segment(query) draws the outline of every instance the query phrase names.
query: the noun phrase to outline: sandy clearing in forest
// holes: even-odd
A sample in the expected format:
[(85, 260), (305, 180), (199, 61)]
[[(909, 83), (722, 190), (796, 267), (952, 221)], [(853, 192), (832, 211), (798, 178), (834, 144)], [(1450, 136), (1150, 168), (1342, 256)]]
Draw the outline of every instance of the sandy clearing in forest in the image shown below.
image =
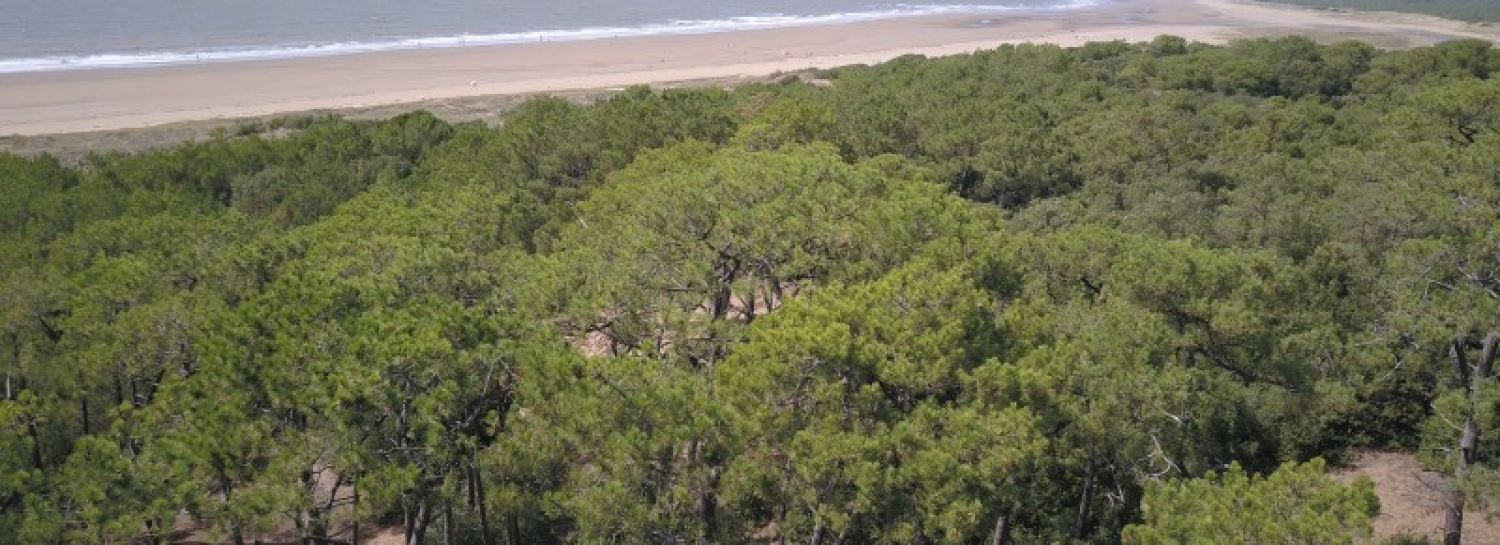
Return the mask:
[[(1440, 543), (1445, 516), (1442, 495), (1439, 489), (1446, 481), (1442, 475), (1423, 470), (1420, 463), (1412, 455), (1393, 453), (1371, 452), (1358, 455), (1348, 468), (1336, 472), (1336, 479), (1347, 482), (1359, 475), (1369, 476), (1374, 483), (1381, 505), (1381, 513), (1374, 521), (1376, 535), (1381, 538), (1404, 534), (1428, 537), (1435, 543)], [(1483, 513), (1467, 511), (1464, 518), (1463, 544), (1468, 545), (1500, 545), (1500, 520), (1487, 520)]]
[[(1102, 40), (1146, 41), (1165, 33), (1216, 44), (1242, 36), (1305, 33), (1328, 39), (1344, 36), (1372, 39), (1389, 46), (1422, 45), (1456, 37), (1497, 38), (1496, 28), (1407, 14), (1356, 14), (1220, 0), (1118, 0), (1103, 6), (1068, 11), (1032, 12), (1001, 16), (956, 15), (708, 34), (402, 51), (277, 60), (193, 64), (143, 68), (0, 74), (0, 135), (38, 135), (127, 129), (198, 120), (226, 120), (293, 112), (350, 109), (433, 109), (468, 99), (690, 81), (714, 84), (790, 71), (882, 62), (907, 53), (934, 56), (958, 54), (1008, 43), (1052, 43), (1067, 46)], [(26, 147), (10, 136), (0, 150)]]

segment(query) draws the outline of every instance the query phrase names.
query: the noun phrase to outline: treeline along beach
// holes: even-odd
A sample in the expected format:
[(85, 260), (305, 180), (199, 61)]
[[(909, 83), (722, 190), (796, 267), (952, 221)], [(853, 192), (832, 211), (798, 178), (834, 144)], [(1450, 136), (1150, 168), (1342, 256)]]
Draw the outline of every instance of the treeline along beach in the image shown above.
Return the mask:
[(1367, 480), (1339, 485), (1324, 470), (1363, 448), (1412, 452), (1462, 486), (1443, 498), (1477, 525), (1500, 451), (1494, 357), (1499, 332), (1500, 54), (1485, 40), (1458, 40), (1402, 52), (1290, 37), (1209, 46), (1166, 35), (1147, 42), (1012, 46), (932, 60), (914, 57), (737, 87), (655, 91), (639, 86), (592, 105), (539, 97), (510, 112), (498, 126), (447, 123), (421, 111), (374, 123), (298, 117), (136, 155), (97, 153), (78, 163), (0, 154), (0, 536), (17, 543), (353, 541), (393, 527), (410, 543), (1239, 543), (1252, 540), (1363, 544), (1378, 508)]

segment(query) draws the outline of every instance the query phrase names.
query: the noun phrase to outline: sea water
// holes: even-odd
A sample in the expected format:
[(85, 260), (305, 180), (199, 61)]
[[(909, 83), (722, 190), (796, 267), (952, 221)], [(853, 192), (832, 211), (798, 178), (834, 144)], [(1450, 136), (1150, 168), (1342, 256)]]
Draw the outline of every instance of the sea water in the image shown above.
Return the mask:
[(972, 0), (890, 3), (874, 0), (217, 0), (0, 0), (0, 73), (262, 59), (408, 49), (590, 39), (647, 35), (704, 33), (953, 13), (996, 14), (1020, 10), (1066, 10), (1094, 5), (1106, 0)]

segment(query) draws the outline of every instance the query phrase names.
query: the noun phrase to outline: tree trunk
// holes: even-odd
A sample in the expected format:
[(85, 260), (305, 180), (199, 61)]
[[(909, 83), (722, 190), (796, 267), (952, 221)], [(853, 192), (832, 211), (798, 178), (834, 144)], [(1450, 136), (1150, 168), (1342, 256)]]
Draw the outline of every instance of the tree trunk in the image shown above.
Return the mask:
[(470, 467), (471, 479), (471, 487), (480, 524), (480, 545), (490, 545), (490, 532), (483, 478), (477, 468), (477, 453), (471, 451)]
[[(232, 504), (232, 484), (229, 478), (220, 471), (220, 478), (221, 494), (223, 503), (228, 509)], [(243, 530), (239, 520), (235, 517), (231, 516), (230, 523), (231, 540), (233, 545), (245, 545), (244, 540)]]
[[(321, 506), (316, 503), (311, 503), (301, 512), (300, 519), (305, 523), (298, 525), (303, 543), (310, 545), (328, 542), (328, 516), (342, 482), (341, 478), (335, 480), (327, 502)], [(309, 469), (303, 471), (301, 478), (303, 485), (310, 496), (316, 497), (318, 485), (318, 475)]]
[[(1462, 488), (1464, 479), (1466, 478), (1468, 465), (1474, 462), (1478, 440), (1478, 430), (1471, 415), (1466, 421), (1460, 441), (1460, 456), (1454, 470), (1452, 487), (1445, 502), (1447, 509), (1444, 528), (1444, 545), (1459, 545), (1462, 537), (1463, 518), (1466, 501)], [(1475, 384), (1483, 377), (1475, 377)]]
[(356, 471), (352, 478), (351, 486), (352, 490), (352, 499), (350, 516), (352, 523), (352, 538), (351, 543), (354, 545), (362, 545), (361, 536), (359, 505), (360, 501), (359, 488), (359, 473)]
[(21, 350), (18, 339), (16, 334), (13, 333), (7, 336), (11, 348), (12, 356), (11, 364), (7, 369), (5, 379), (5, 395), (4, 399), (8, 401), (15, 401), (17, 393), (12, 388), (12, 371), (20, 366), (21, 356)]
[(39, 470), (44, 469), (43, 462), (42, 443), (41, 443), (35, 417), (28, 414), (27, 423), (27, 431), (32, 443), (32, 459), (34, 467)]
[(747, 324), (753, 322), (756, 316), (758, 290), (752, 286), (745, 300), (745, 307), (742, 312), (744, 322)]
[(293, 521), (299, 537), (298, 541), (304, 545), (308, 545), (312, 543), (308, 538), (306, 512), (299, 508), (295, 513)]
[(711, 488), (718, 484), (711, 481), (708, 485), (709, 489), (705, 490), (700, 493), (699, 517), (702, 524), (702, 528), (701, 540), (705, 543), (711, 542), (717, 530), (716, 526), (717, 510), (718, 505), (715, 491)]
[(1462, 509), (1455, 510), (1450, 508), (1446, 517), (1443, 541), (1443, 545), (1461, 545), (1462, 514)]
[(406, 545), (423, 545), (430, 515), (426, 502), (423, 501), (418, 504), (418, 508), (415, 514), (409, 515), (409, 523), (407, 528)]
[(776, 525), (776, 545), (787, 545), (785, 534), (786, 529), (785, 524), (787, 510), (785, 504), (777, 505), (777, 511), (774, 521)]
[(478, 502), (477, 497), (477, 476), (473, 466), (473, 457), (471, 452), (469, 459), (463, 468), (463, 477), (465, 485), (464, 491), (466, 500), (471, 510), (477, 509)]
[(768, 301), (767, 309), (773, 311), (779, 308), (784, 303), (784, 293), (782, 289), (780, 279), (774, 276), (769, 276), (769, 284), (771, 292)]
[(1074, 531), (1074, 537), (1081, 540), (1085, 537), (1096, 477), (1096, 467), (1095, 460), (1091, 457), (1086, 468), (1085, 478), (1078, 508)]
[[(698, 538), (701, 543), (713, 542), (712, 537), (716, 532), (717, 504), (718, 471), (714, 468), (706, 468), (706, 478), (701, 486), (694, 494), (694, 511), (701, 525), (701, 529)], [(700, 464), (705, 442), (701, 439), (694, 439), (689, 442), (688, 448), (689, 458), (686, 465), (690, 467)]]
[(162, 544), (167, 542), (166, 535), (171, 531), (163, 532), (163, 526), (159, 520), (154, 518), (149, 518), (145, 520), (145, 526), (147, 530), (147, 542), (153, 544)]
[(1456, 336), (1450, 352), (1455, 369), (1468, 392), (1470, 404), (1459, 443), (1459, 458), (1455, 464), (1452, 487), (1445, 500), (1446, 511), (1443, 538), (1444, 545), (1457, 545), (1461, 544), (1464, 510), (1466, 502), (1462, 488), (1469, 467), (1476, 459), (1480, 433), (1476, 423), (1474, 402), (1478, 393), (1477, 389), (1482, 382), (1490, 378), (1500, 336), (1491, 331), (1484, 339), (1480, 358), (1471, 368), (1467, 359), (1465, 337), (1461, 334)]
[(519, 520), (517, 516), (513, 514), (507, 517), (508, 521), (507, 526), (507, 538), (510, 545), (520, 545), (521, 541), (521, 532)]
[(1467, 360), (1466, 349), (1466, 337), (1461, 334), (1456, 336), (1450, 349), (1450, 353), (1454, 366), (1455, 373), (1458, 379), (1467, 387), (1470, 371)]
[(714, 320), (720, 320), (725, 318), (728, 312), (731, 295), (730, 287), (728, 283), (723, 283), (716, 287), (712, 300), (711, 318)]
[(1006, 545), (1008, 541), (1010, 520), (1007, 514), (1001, 514), (996, 520), (993, 532), (990, 541), (990, 545)]
[(409, 543), (413, 540), (414, 529), (416, 526), (415, 515), (410, 505), (403, 505), (403, 529), (405, 537), (404, 542)]
[(721, 262), (715, 265), (716, 277), (716, 284), (712, 298), (711, 320), (723, 320), (727, 315), (732, 298), (732, 286), (739, 274), (740, 266), (738, 260), (721, 255)]
[(1463, 515), (1465, 500), (1458, 481), (1465, 471), (1461, 460), (1459, 466), (1455, 470), (1455, 481), (1452, 485), (1452, 489), (1448, 494), (1445, 502), (1447, 510), (1445, 520), (1443, 538), (1443, 545), (1460, 545), (1462, 535)]
[(1500, 343), (1500, 336), (1493, 332), (1484, 339), (1481, 358), (1476, 367), (1476, 381), (1485, 379), (1491, 376), (1496, 355), (1497, 343)]
[(825, 528), (823, 521), (820, 518), (816, 523), (809, 541), (809, 545), (820, 545)]
[(453, 537), (454, 527), (452, 517), (452, 510), (451, 505), (445, 505), (443, 516), (444, 545), (454, 545)]

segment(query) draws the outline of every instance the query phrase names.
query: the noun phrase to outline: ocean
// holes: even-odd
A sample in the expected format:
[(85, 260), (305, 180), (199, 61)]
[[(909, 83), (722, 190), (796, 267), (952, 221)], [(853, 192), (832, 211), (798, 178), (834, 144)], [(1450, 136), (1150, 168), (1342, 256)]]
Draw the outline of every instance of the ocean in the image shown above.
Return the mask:
[(1059, 10), (1092, 6), (1107, 0), (986, 0), (934, 1), (918, 4), (887, 3), (874, 0), (189, 0), (0, 0), (0, 73), (6, 73), (279, 58), (391, 50), (670, 34), (703, 33), (952, 13), (998, 14), (1019, 10)]

